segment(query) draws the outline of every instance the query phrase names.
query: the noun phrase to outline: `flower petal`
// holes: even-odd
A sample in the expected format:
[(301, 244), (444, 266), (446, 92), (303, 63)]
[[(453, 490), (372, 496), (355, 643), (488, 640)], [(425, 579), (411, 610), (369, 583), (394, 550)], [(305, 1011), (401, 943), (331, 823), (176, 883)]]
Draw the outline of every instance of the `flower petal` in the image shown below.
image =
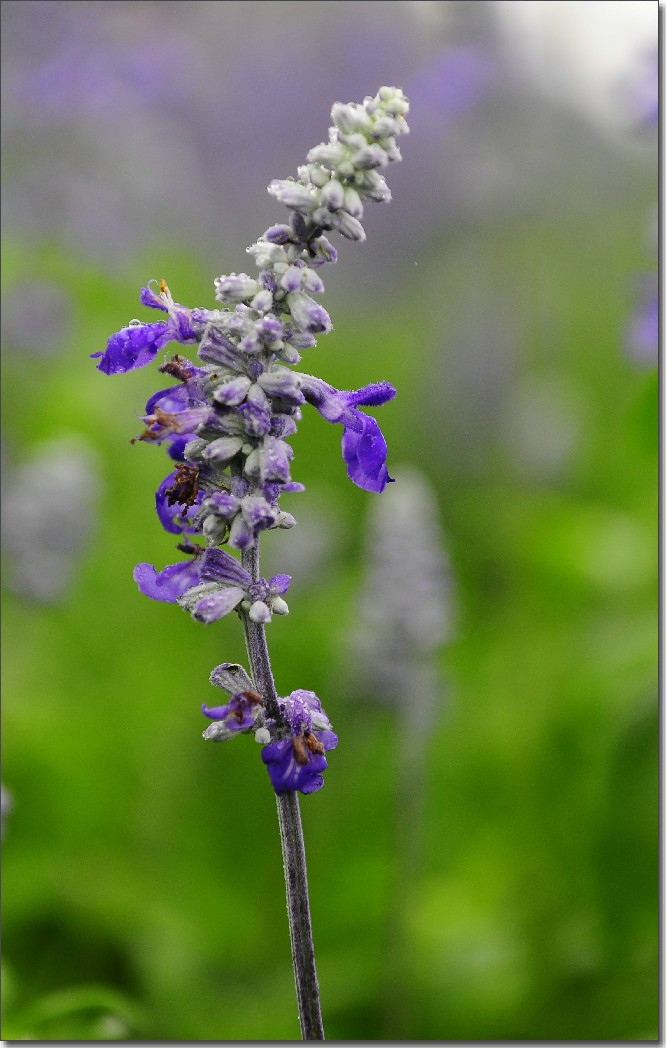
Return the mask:
[(213, 548), (206, 550), (202, 560), (201, 578), (206, 581), (213, 581), (246, 588), (251, 585), (252, 580), (250, 575), (237, 560), (225, 551)]
[(245, 597), (245, 590), (235, 587), (226, 587), (216, 592), (207, 595), (197, 602), (192, 611), (193, 617), (204, 624), (209, 624), (220, 619), (230, 613)]
[(384, 438), (375, 419), (353, 409), (356, 422), (361, 421), (361, 430), (345, 425), (342, 441), (342, 452), (349, 478), (359, 487), (370, 492), (381, 493), (391, 479), (386, 468), (387, 446)]
[(191, 534), (197, 530), (192, 524), (192, 520), (198, 509), (203, 497), (203, 492), (198, 492), (194, 503), (190, 506), (175, 502), (168, 503), (169, 493), (176, 482), (178, 471), (172, 471), (161, 483), (155, 495), (156, 512), (165, 531), (174, 534), (186, 533)]
[(153, 360), (158, 350), (172, 339), (167, 322), (154, 322), (156, 323), (131, 325), (112, 335), (108, 341), (106, 349), (102, 354), (97, 369), (106, 374), (121, 374), (147, 365)]
[(147, 563), (141, 563), (134, 569), (133, 577), (138, 586), (140, 592), (151, 599), (171, 603), (176, 603), (179, 597), (189, 589), (200, 582), (200, 562), (198, 558), (173, 565), (166, 566), (159, 574), (154, 567)]

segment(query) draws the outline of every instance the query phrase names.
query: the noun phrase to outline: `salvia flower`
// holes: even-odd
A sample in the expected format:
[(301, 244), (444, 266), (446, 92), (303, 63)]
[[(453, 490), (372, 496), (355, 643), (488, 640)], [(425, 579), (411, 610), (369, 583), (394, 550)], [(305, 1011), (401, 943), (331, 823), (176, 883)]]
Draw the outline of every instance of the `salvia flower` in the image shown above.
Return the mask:
[(338, 740), (315, 692), (300, 689), (278, 700), (280, 722), (267, 713), (262, 698), (254, 689), (253, 682), (239, 664), (225, 663), (216, 668), (211, 675), (211, 682), (232, 696), (226, 705), (209, 708), (202, 704), (202, 713), (212, 721), (202, 736), (209, 741), (227, 741), (241, 734), (254, 733), (256, 741), (263, 745), (262, 759), (266, 765), (272, 785), (277, 795), (289, 790), (308, 794), (321, 789), (324, 784), (322, 774), (327, 766), (325, 753), (335, 748)]
[(168, 320), (145, 324), (136, 319), (111, 337), (104, 352), (93, 354), (93, 358), (99, 358), (98, 370), (106, 374), (121, 374), (147, 365), (154, 359), (158, 351), (172, 341), (188, 344), (200, 341), (210, 314), (207, 310), (200, 309), (190, 310), (174, 302), (167, 285), (161, 280), (159, 293), (151, 290), (150, 285), (141, 291), (140, 300), (143, 305), (162, 310), (168, 313)]
[[(155, 493), (156, 512), (165, 531), (182, 537), (178, 547), (189, 559), (158, 571), (151, 564), (140, 563), (133, 574), (141, 593), (153, 600), (179, 604), (198, 621), (208, 625), (237, 610), (245, 624), (265, 624), (289, 611), (284, 596), (291, 580), (286, 574), (256, 579), (244, 566), (263, 531), (294, 526), (296, 519), (279, 505), (282, 495), (304, 490), (291, 474), (294, 454), (290, 442), (306, 404), (313, 405), (326, 420), (342, 426), (342, 456), (351, 482), (368, 492), (382, 493), (388, 483), (387, 446), (377, 421), (359, 408), (382, 406), (397, 393), (388, 382), (373, 383), (355, 391), (339, 391), (319, 378), (295, 370), (303, 353), (316, 345), (317, 336), (332, 331), (331, 317), (316, 297), (324, 292), (321, 267), (338, 259), (328, 234), (339, 234), (351, 241), (364, 241), (363, 215), (366, 204), (391, 200), (382, 171), (401, 156), (396, 139), (407, 132), (408, 101), (399, 88), (385, 87), (359, 104), (334, 104), (328, 141), (313, 148), (294, 178), (273, 180), (268, 191), (289, 210), (288, 221), (272, 226), (246, 251), (257, 272), (222, 275), (213, 281), (218, 309), (190, 309), (175, 301), (166, 283), (150, 281), (140, 294), (141, 304), (165, 315), (153, 324), (134, 321), (110, 338), (97, 366), (104, 374), (119, 374), (148, 365), (170, 342), (197, 347), (197, 363), (177, 354), (158, 368), (177, 383), (150, 396), (143, 417), (144, 431), (133, 439), (165, 448), (172, 468)], [(292, 693), (258, 728), (267, 744), (263, 756), (276, 791), (297, 790), (307, 793), (321, 788), (326, 752), (338, 743), (314, 693)], [(226, 705), (205, 710), (217, 732), (238, 734), (257, 722), (262, 704), (247, 697), (254, 689), (239, 687)], [(241, 550), (242, 564), (224, 549)]]
[(335, 748), (338, 741), (316, 695), (311, 691), (297, 690), (284, 699), (279, 700), (281, 713), (288, 726), (289, 733), (286, 738), (280, 738), (265, 746), (261, 754), (276, 794), (297, 790), (304, 794), (316, 792), (324, 786), (322, 774), (327, 766), (325, 753)]

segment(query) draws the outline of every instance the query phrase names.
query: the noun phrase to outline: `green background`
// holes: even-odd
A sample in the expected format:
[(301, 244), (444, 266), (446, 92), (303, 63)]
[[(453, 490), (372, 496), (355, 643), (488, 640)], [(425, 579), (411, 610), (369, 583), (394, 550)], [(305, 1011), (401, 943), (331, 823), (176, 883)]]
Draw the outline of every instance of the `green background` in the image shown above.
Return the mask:
[[(296, 518), (309, 499), (338, 528), (334, 564), (294, 581), (289, 616), (269, 626), (273, 668), (281, 695), (302, 686), (318, 693), (341, 740), (330, 756), (324, 791), (302, 800), (320, 986), (328, 1039), (657, 1039), (657, 369), (637, 367), (622, 349), (635, 274), (645, 269), (644, 218), (655, 200), (654, 159), (594, 142), (582, 161), (576, 149), (584, 133), (560, 127), (566, 173), (555, 185), (546, 177), (538, 200), (550, 205), (485, 209), (438, 228), (416, 248), (396, 242), (385, 280), (369, 275), (372, 293), (344, 284), (344, 264), (355, 253), (367, 253), (375, 230), (391, 226), (391, 207), (372, 209), (368, 245), (343, 244), (339, 265), (326, 276), (333, 331), (303, 365), (342, 389), (386, 377), (400, 390), (396, 401), (380, 410), (392, 462), (418, 468), (430, 479), (438, 502), (454, 586), (450, 597), (455, 630), (437, 658), (446, 686), (426, 745), (418, 860), (405, 862), (398, 769), (409, 695), (403, 707), (378, 703), (349, 681), (350, 636), (364, 572), (365, 531), (374, 498), (348, 483), (339, 451), (339, 430), (308, 413), (294, 439), (294, 477), (306, 485), (306, 494), (289, 497)], [(13, 796), (4, 841), (4, 1037), (37, 1039), (289, 1040), (298, 1037), (274, 797), (250, 737), (224, 747), (201, 742), (200, 704), (216, 700), (206, 679), (217, 662), (243, 660), (242, 634), (234, 617), (204, 629), (175, 607), (146, 601), (131, 582), (139, 560), (160, 566), (175, 560), (172, 537), (159, 531), (152, 494), (165, 473), (163, 453), (129, 441), (147, 396), (157, 388), (154, 368), (112, 379), (99, 374), (87, 358), (137, 311), (136, 293), (149, 277), (167, 277), (176, 299), (189, 305), (212, 305), (212, 273), (192, 243), (172, 244), (167, 213), (160, 234), (111, 270), (56, 235), (5, 237), (5, 290), (39, 276), (63, 287), (73, 303), (73, 331), (48, 359), (4, 349), (4, 431), (14, 457), (23, 461), (43, 440), (75, 431), (97, 451), (103, 487), (97, 526), (81, 554), (73, 584), (60, 602), (40, 607), (15, 592), (5, 593), (3, 779)], [(529, 452), (554, 422), (537, 407), (532, 432), (515, 428), (521, 405), (560, 406), (567, 451), (556, 469)], [(407, 195), (425, 143), (414, 136), (404, 141), (400, 194)], [(268, 157), (248, 168), (248, 192), (260, 192), (275, 172)], [(246, 241), (224, 242), (222, 271), (242, 268)], [(295, 532), (271, 534), (264, 540), (276, 569)], [(468, 334), (477, 354), (470, 374), (462, 366)]]

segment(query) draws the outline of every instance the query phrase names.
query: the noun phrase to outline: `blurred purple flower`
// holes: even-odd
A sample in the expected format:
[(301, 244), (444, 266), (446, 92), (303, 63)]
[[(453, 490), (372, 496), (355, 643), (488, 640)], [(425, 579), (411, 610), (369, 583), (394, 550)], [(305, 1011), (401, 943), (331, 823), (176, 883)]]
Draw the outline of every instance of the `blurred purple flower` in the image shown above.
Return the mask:
[(21, 597), (43, 603), (53, 603), (64, 598), (73, 581), (78, 558), (85, 546), (96, 521), (99, 483), (96, 461), (92, 450), (76, 436), (51, 440), (38, 447), (30, 460), (16, 468), (3, 470), (2, 528), (7, 584)]
[(628, 322), (625, 337), (625, 343), (628, 354), (635, 364), (648, 367), (656, 366), (658, 361), (659, 325), (659, 295), (657, 274), (646, 274), (640, 279), (639, 300)]
[(69, 294), (56, 283), (38, 280), (18, 282), (8, 287), (3, 296), (2, 323), (2, 346), (8, 352), (18, 351), (39, 356), (51, 354), (65, 345), (73, 324), (73, 306)]

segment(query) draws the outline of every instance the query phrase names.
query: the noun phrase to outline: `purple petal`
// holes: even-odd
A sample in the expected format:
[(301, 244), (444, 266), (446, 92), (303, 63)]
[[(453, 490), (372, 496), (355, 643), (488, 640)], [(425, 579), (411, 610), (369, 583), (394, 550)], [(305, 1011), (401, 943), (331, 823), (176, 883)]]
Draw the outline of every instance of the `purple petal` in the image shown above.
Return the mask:
[(197, 438), (197, 433), (183, 433), (173, 435), (167, 439), (168, 447), (168, 454), (171, 459), (178, 462), (184, 462), (184, 450), (188, 443)]
[(292, 738), (270, 744), (263, 749), (261, 756), (267, 767), (270, 779), (276, 794), (298, 790), (304, 794), (315, 792), (323, 787), (324, 781), (321, 774), (327, 767), (326, 757), (318, 754), (310, 754), (308, 764), (302, 765), (297, 763), (294, 754)]
[(396, 396), (397, 390), (389, 383), (383, 380), (382, 382), (370, 384), (358, 390), (342, 394), (346, 399), (349, 406), (365, 405), (379, 406), (392, 400)]
[(381, 493), (390, 479), (386, 466), (387, 448), (385, 440), (376, 421), (360, 412), (354, 411), (356, 425), (361, 420), (361, 430), (346, 425), (342, 440), (342, 452), (349, 478), (359, 487), (370, 492)]
[(226, 718), (230, 711), (230, 704), (209, 708), (202, 704), (201, 711), (206, 717), (212, 720), (222, 720)]
[(167, 307), (160, 298), (158, 294), (153, 291), (150, 286), (153, 283), (158, 283), (154, 280), (148, 281), (148, 286), (141, 289), (140, 296), (140, 300), (141, 304), (150, 308), (155, 308), (168, 313)]
[(322, 743), (326, 752), (336, 748), (338, 743), (338, 738), (335, 733), (329, 730), (322, 730), (314, 733), (318, 741)]
[(200, 563), (199, 558), (168, 566), (158, 573), (154, 567), (146, 563), (139, 564), (134, 570), (133, 577), (143, 595), (154, 600), (171, 603), (176, 603), (179, 597), (200, 582)]
[(152, 415), (156, 406), (159, 406), (161, 411), (168, 414), (177, 413), (181, 411), (189, 406), (189, 397), (186, 385), (178, 385), (159, 391), (152, 395), (146, 404), (145, 415)]
[(218, 549), (207, 549), (202, 559), (201, 578), (205, 581), (214, 581), (247, 588), (251, 585), (252, 581), (250, 574), (244, 569), (238, 561), (225, 551)]
[(279, 574), (274, 576), (270, 579), (269, 586), (272, 593), (281, 595), (287, 591), (290, 585), (291, 580), (291, 576), (284, 574)]
[(157, 322), (126, 327), (111, 336), (96, 368), (106, 374), (120, 374), (145, 366), (151, 362), (159, 350), (172, 339), (168, 324), (164, 322)]
[(209, 708), (202, 704), (201, 710), (203, 714), (211, 720), (224, 721), (226, 729), (233, 732), (247, 730), (254, 725), (258, 708), (255, 704), (249, 702), (243, 694), (233, 695), (228, 705)]
[(193, 519), (203, 498), (203, 492), (198, 492), (194, 504), (186, 508), (182, 503), (168, 503), (167, 492), (173, 487), (178, 474), (177, 470), (169, 474), (162, 482), (157, 490), (155, 497), (156, 511), (159, 519), (165, 531), (175, 534), (187, 533), (191, 534), (198, 530), (192, 524)]
[(193, 617), (198, 621), (207, 624), (217, 621), (231, 612), (245, 596), (245, 590), (237, 587), (228, 587), (202, 598), (195, 606), (192, 612)]

